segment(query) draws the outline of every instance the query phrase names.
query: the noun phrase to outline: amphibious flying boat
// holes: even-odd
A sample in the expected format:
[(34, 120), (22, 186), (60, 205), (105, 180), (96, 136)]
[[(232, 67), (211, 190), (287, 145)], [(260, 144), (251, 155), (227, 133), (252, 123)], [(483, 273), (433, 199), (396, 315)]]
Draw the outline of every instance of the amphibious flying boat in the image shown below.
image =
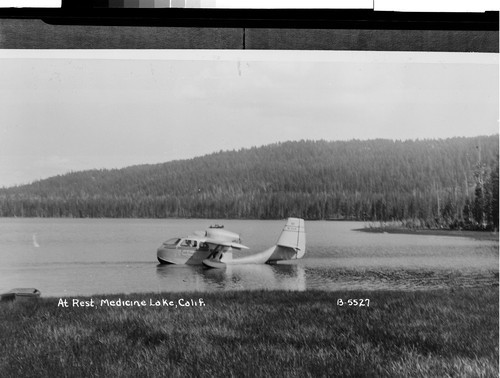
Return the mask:
[(168, 239), (157, 250), (158, 261), (163, 264), (188, 264), (193, 265), (200, 264), (214, 268), (222, 268), (229, 264), (255, 264), (274, 263), (281, 260), (298, 259), (304, 257), (306, 245), (304, 220), (299, 218), (288, 218), (284, 228), (276, 244), (272, 247), (259, 253), (247, 254), (241, 251), (250, 249), (241, 244), (240, 236), (236, 233), (226, 230), (220, 226), (210, 228), (205, 231), (199, 231), (190, 236)]

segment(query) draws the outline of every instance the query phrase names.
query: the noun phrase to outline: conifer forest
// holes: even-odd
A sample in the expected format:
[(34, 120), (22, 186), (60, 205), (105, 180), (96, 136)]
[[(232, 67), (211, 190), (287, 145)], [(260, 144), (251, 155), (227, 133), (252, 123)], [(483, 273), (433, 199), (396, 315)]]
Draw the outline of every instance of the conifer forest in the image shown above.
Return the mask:
[(280, 219), (292, 216), (313, 220), (402, 221), (407, 227), (498, 230), (498, 188), (499, 136), (493, 136), (397, 141), (390, 140), (312, 141), (285, 142), (246, 149), (219, 152), (187, 160), (179, 160), (160, 164), (131, 166), (123, 169), (81, 171), (53, 177), (24, 185), (0, 189), (0, 217), (157, 218), (175, 217), (188, 218), (205, 218)]

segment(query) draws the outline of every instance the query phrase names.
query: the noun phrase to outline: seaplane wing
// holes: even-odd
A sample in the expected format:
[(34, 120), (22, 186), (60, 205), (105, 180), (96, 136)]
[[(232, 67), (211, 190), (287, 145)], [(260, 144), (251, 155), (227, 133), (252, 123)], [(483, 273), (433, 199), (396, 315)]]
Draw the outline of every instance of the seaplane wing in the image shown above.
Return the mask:
[(206, 238), (201, 240), (209, 244), (218, 245), (226, 247), (229, 247), (241, 250), (242, 249), (249, 249), (249, 247), (243, 245), (235, 242), (222, 241), (217, 239), (211, 238)]

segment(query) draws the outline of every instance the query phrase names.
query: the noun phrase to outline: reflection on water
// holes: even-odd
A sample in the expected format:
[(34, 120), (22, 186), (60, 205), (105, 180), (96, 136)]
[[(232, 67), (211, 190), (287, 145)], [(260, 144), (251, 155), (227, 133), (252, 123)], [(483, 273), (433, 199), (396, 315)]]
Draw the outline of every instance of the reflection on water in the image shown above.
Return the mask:
[(475, 240), (462, 237), (364, 233), (353, 230), (364, 227), (361, 222), (306, 222), (307, 252), (304, 259), (285, 262), (275, 265), (241, 265), (229, 266), (224, 270), (204, 268), (200, 266), (162, 266), (157, 264), (156, 249), (165, 240), (173, 236), (181, 236), (198, 229), (203, 229), (211, 223), (225, 224), (226, 228), (241, 233), (245, 245), (257, 253), (274, 244), (283, 226), (283, 221), (203, 220), (159, 220), (63, 219), (12, 219), (0, 218), (0, 293), (16, 287), (36, 287), (46, 296), (175, 291), (254, 290), (308, 290), (312, 289), (331, 290), (418, 290), (463, 287), (480, 287), (498, 285), (498, 240)]
[(224, 269), (207, 269), (201, 266), (163, 265), (158, 265), (156, 271), (159, 282), (160, 288), (165, 291), (200, 291), (223, 290), (242, 290), (250, 288), (257, 290), (260, 289), (278, 289), (302, 291), (306, 289), (305, 271), (303, 267), (295, 265), (229, 265)]
[(300, 265), (292, 264), (264, 265), (230, 265), (225, 269), (208, 269), (198, 266), (157, 265), (156, 273), (159, 280), (158, 286), (161, 291), (199, 291), (263, 289), (303, 291), (308, 289), (331, 290), (414, 290), (437, 289), (463, 287), (476, 287), (498, 285), (499, 276), (498, 271), (467, 269), (458, 270), (442, 269), (392, 269), (388, 268), (360, 269), (326, 266), (308, 266), (306, 259)]

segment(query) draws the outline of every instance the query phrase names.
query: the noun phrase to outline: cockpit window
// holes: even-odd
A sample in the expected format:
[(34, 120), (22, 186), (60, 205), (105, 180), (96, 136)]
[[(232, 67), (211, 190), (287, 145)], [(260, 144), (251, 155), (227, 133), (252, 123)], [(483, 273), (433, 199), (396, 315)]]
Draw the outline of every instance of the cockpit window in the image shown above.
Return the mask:
[(163, 243), (166, 245), (174, 245), (174, 246), (178, 244), (181, 239), (177, 238), (174, 238), (170, 239)]
[(197, 242), (196, 240), (184, 239), (181, 244), (181, 247), (192, 247), (196, 248), (197, 246)]

